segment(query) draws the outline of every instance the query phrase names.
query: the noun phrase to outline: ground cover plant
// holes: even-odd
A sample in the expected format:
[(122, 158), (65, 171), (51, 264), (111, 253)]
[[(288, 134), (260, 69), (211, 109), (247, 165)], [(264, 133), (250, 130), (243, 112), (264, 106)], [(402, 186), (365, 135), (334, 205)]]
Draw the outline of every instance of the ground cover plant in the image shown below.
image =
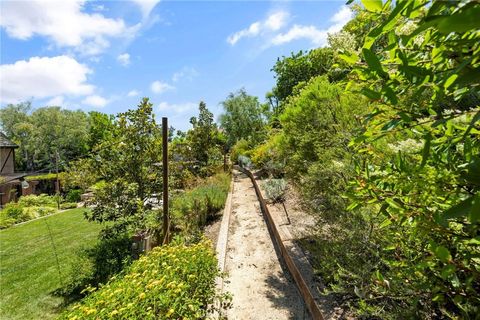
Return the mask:
[(17, 203), (8, 203), (4, 208), (0, 210), (0, 229), (7, 228), (17, 223), (23, 222), (41, 217), (52, 214), (57, 212), (57, 200), (56, 196), (50, 196), (43, 194), (37, 196), (35, 195), (22, 196)]
[(66, 279), (66, 272), (75, 262), (75, 254), (81, 248), (93, 246), (97, 241), (100, 226), (86, 221), (83, 217), (83, 209), (73, 209), (55, 215), (0, 231), (0, 241), (2, 249), (0, 253), (0, 286), (2, 296), (0, 310), (0, 319), (52, 319), (60, 312), (64, 299), (59, 296), (54, 295), (54, 291), (61, 287)]
[(92, 293), (80, 303), (75, 305), (68, 311), (61, 315), (60, 319), (201, 319), (205, 319), (209, 313), (208, 309), (218, 297), (215, 291), (215, 279), (218, 275), (216, 258), (210, 242), (204, 240), (196, 244), (186, 245), (181, 242), (175, 242), (167, 246), (156, 247), (150, 252), (136, 261), (120, 276), (112, 278), (110, 282)]

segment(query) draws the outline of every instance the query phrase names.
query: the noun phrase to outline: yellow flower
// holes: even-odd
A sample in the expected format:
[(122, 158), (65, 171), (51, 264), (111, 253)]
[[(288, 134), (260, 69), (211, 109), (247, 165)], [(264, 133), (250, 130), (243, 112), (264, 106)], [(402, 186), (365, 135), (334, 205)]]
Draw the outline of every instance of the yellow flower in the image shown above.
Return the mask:
[(170, 308), (167, 313), (166, 316), (168, 317), (172, 315), (175, 311), (173, 308)]
[(93, 309), (90, 309), (86, 312), (88, 316), (89, 315), (97, 312), (97, 311), (94, 307)]
[(146, 296), (146, 295), (143, 291), (139, 296), (140, 299), (144, 299)]

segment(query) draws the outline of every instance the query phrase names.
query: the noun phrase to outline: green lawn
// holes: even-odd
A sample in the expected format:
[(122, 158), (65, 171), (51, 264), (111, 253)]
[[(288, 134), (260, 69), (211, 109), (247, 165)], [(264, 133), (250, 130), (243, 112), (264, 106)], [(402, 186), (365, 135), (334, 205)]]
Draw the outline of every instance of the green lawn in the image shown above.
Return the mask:
[[(100, 225), (88, 222), (83, 217), (83, 209), (73, 209), (52, 216), (9, 228), (0, 232), (0, 319), (49, 319), (55, 317), (61, 310), (62, 298), (52, 295), (53, 291), (61, 286), (61, 277), (65, 278), (66, 271), (73, 262), (73, 258), (79, 249), (86, 246), (92, 246), (96, 241)], [(62, 276), (59, 273), (54, 251), (55, 246)], [(49, 227), (54, 240), (54, 247), (49, 232)]]

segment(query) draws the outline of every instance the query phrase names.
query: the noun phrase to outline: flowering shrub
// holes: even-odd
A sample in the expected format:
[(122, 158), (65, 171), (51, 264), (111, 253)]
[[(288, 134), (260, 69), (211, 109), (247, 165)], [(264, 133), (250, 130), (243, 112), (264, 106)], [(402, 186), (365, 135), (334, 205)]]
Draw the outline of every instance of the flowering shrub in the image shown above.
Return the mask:
[(219, 274), (216, 265), (216, 259), (211, 245), (206, 239), (197, 244), (188, 246), (181, 243), (177, 243), (164, 247), (158, 247), (132, 264), (122, 277), (112, 279), (108, 284), (93, 292), (82, 301), (61, 315), (60, 319), (205, 319), (209, 312), (213, 312), (210, 307), (218, 297), (215, 291), (215, 279)]

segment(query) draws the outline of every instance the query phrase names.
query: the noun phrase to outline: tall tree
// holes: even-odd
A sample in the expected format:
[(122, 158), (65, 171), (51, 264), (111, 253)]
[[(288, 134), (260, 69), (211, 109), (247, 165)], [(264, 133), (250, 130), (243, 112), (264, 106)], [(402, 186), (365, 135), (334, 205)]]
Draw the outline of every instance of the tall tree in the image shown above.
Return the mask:
[(199, 116), (190, 118), (193, 129), (189, 130), (187, 134), (187, 140), (189, 140), (194, 158), (204, 166), (209, 166), (210, 151), (216, 144), (215, 136), (217, 131), (217, 125), (215, 124), (213, 115), (207, 108), (206, 104), (202, 101), (199, 105)]
[(243, 139), (254, 145), (262, 141), (265, 136), (265, 124), (264, 109), (258, 100), (258, 98), (247, 94), (246, 90), (242, 89), (234, 93), (230, 93), (225, 101), (222, 102), (224, 112), (220, 117), (220, 122), (221, 126), (225, 131), (227, 138), (227, 142), (230, 147), (234, 145), (238, 141)]

